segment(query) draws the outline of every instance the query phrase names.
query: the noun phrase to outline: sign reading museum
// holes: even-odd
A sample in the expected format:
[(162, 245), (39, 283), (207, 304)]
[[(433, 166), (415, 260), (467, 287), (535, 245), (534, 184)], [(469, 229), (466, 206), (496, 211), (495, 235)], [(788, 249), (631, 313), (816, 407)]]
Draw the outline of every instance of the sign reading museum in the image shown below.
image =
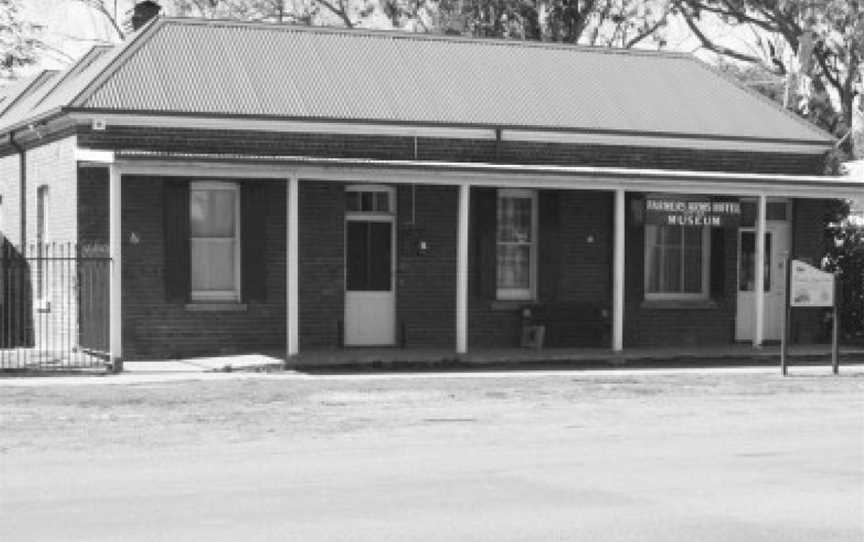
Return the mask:
[(654, 225), (691, 226), (734, 227), (740, 223), (741, 208), (739, 201), (726, 199), (721, 200), (707, 197), (648, 195), (645, 201), (645, 223)]

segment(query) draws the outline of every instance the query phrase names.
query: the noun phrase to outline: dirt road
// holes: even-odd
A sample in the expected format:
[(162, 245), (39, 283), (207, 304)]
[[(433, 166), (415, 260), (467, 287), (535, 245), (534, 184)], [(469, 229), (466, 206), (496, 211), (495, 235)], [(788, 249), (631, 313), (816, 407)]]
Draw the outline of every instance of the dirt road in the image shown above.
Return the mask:
[(234, 380), (140, 384), (19, 387), (0, 387), (0, 540), (305, 540), (509, 540), (818, 541), (864, 539), (864, 375), (779, 377), (765, 374), (564, 374), (510, 378), (295, 379), (270, 376)]

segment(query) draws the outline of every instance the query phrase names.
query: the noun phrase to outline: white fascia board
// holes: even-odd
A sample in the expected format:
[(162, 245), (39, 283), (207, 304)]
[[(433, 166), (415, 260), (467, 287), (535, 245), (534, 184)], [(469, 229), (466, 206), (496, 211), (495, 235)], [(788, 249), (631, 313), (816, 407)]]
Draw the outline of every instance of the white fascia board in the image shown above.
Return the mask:
[(821, 198), (845, 198), (863, 193), (864, 183), (845, 177), (802, 176), (616, 168), (537, 166), (436, 162), (336, 159), (271, 158), (254, 162), (238, 160), (214, 161), (190, 155), (174, 159), (120, 156), (117, 162), (124, 174), (254, 178), (279, 180), (295, 176), (302, 180), (372, 183), (454, 185), (469, 184), (475, 186), (611, 191), (617, 189), (640, 192), (657, 192), (722, 195)]
[(114, 163), (114, 151), (97, 150), (77, 147), (75, 151), (75, 157), (76, 161), (91, 164), (101, 164), (108, 165)]
[(541, 131), (509, 129), (502, 132), (502, 140), (517, 142), (552, 143), (595, 145), (643, 147), (654, 147), (701, 150), (767, 152), (809, 154), (822, 154), (832, 149), (832, 143), (827, 141), (823, 145), (809, 142), (795, 142), (744, 140), (729, 138), (714, 138), (680, 137), (661, 135), (641, 135), (578, 133), (561, 131)]
[(257, 131), (283, 133), (293, 133), (415, 137), (484, 140), (496, 140), (495, 129), (380, 124), (356, 122), (302, 121), (271, 119), (222, 118), (173, 115), (152, 115), (80, 113), (71, 114), (78, 124), (90, 125), (94, 120), (105, 122), (106, 127), (115, 126), (215, 130)]

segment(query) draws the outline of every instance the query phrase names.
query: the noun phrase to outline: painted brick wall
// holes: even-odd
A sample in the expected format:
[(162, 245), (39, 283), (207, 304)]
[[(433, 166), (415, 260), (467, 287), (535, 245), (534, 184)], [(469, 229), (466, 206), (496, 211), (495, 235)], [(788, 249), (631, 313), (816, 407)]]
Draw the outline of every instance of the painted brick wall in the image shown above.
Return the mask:
[(345, 206), (344, 185), (340, 183), (301, 181), (299, 188), (299, 267), (298, 271), (299, 305), (299, 346), (301, 350), (307, 348), (337, 348), (341, 345), (340, 326), (344, 319), (344, 212)]
[(78, 134), (82, 146), (100, 149), (119, 149), (176, 152), (232, 153), (329, 157), (394, 159), (409, 160), (413, 159), (464, 162), (492, 162), (522, 164), (578, 165), (763, 173), (821, 174), (824, 166), (823, 156), (733, 151), (718, 151), (553, 143), (536, 143), (504, 141), (499, 148), (493, 140), (481, 140), (417, 138), (410, 137), (321, 134), (278, 134), (252, 131), (240, 132), (210, 130), (142, 129), (110, 126), (106, 131), (94, 132), (85, 129)]
[[(27, 253), (33, 255), (37, 239), (37, 191), (40, 186), (48, 187), (48, 194), (45, 210), (45, 247), (42, 255), (57, 257), (67, 257), (73, 254), (77, 236), (77, 173), (75, 159), (76, 140), (75, 135), (54, 140), (26, 150), (27, 183), (26, 188), (26, 211)], [(77, 325), (78, 307), (73, 281), (76, 273), (70, 261), (49, 259), (31, 269), (34, 297), (37, 301), (34, 307), (34, 325), (36, 342), (46, 348), (64, 350), (76, 345), (78, 341), (78, 329)], [(41, 286), (41, 302), (39, 292)]]
[(76, 138), (72, 136), (27, 150), (27, 187), (26, 194), (27, 216), (27, 234), (28, 244), (36, 242), (36, 194), (39, 186), (47, 185), (49, 192), (48, 205), (46, 209), (47, 240), (53, 242), (76, 242), (78, 238), (77, 231), (77, 167), (75, 159)]
[[(268, 187), (266, 259), (266, 302), (248, 302), (246, 311), (232, 312), (189, 312), (184, 304), (165, 301), (162, 196), (163, 179), (151, 177), (123, 177), (123, 326), (124, 356), (128, 359), (153, 359), (226, 353), (281, 352), (285, 349), (285, 238), (285, 183), (275, 181)], [(139, 240), (135, 245), (129, 241), (133, 232)]]
[[(413, 189), (409, 186), (398, 186), (398, 198), (397, 317), (406, 347), (426, 347), (453, 348), (455, 343), (456, 245), (457, 235), (458, 189), (454, 187), (419, 186)], [(428, 244), (428, 250), (425, 255), (418, 254), (418, 243), (422, 240)]]

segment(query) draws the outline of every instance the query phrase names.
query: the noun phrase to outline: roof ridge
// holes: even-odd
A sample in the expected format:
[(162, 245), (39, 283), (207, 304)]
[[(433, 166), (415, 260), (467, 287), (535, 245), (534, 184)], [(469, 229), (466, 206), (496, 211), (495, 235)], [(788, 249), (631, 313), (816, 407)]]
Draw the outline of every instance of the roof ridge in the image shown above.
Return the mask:
[(559, 50), (635, 56), (678, 58), (694, 58), (692, 54), (684, 52), (641, 49), (630, 49), (558, 42), (521, 40), (498, 38), (487, 38), (419, 32), (411, 32), (395, 29), (376, 29), (302, 25), (261, 21), (247, 21), (232, 19), (211, 19), (191, 17), (158, 17), (167, 24), (177, 23), (193, 26), (217, 26), (266, 29), (290, 32), (301, 32), (325, 34), (340, 34), (381, 38), (462, 43)]
[(834, 141), (838, 140), (835, 135), (812, 122), (800, 116), (793, 111), (785, 107), (774, 100), (752, 88), (745, 85), (730, 74), (719, 69), (719, 67), (709, 64), (694, 57), (692, 58), (703, 68), (727, 81), (737, 88), (746, 92), (752, 96), (773, 108), (781, 112), (801, 125), (820, 135)]

